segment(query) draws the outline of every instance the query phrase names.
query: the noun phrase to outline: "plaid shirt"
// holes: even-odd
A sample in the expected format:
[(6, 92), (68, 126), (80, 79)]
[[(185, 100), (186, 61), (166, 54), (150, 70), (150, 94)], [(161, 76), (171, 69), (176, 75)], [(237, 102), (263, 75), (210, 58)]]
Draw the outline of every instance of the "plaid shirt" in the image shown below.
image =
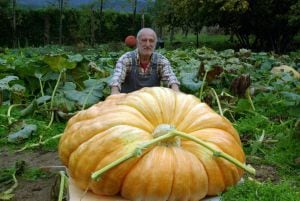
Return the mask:
[[(117, 62), (116, 65), (112, 79), (110, 83), (110, 86), (117, 86), (121, 91), (121, 86), (122, 84), (125, 80), (126, 75), (131, 71), (132, 65), (132, 60), (130, 52), (127, 52), (120, 57)], [(167, 84), (168, 88), (169, 87), (173, 84), (180, 84), (175, 75), (170, 64), (170, 63), (167, 58), (166, 58), (162, 55), (158, 53), (157, 66), (157, 72), (159, 75), (162, 81)], [(151, 69), (150, 65), (153, 61), (151, 57), (151, 61), (148, 66), (145, 70), (139, 65), (138, 72), (141, 76), (145, 75), (149, 75), (151, 73)], [(140, 65), (139, 55), (135, 49), (136, 55), (136, 63)]]

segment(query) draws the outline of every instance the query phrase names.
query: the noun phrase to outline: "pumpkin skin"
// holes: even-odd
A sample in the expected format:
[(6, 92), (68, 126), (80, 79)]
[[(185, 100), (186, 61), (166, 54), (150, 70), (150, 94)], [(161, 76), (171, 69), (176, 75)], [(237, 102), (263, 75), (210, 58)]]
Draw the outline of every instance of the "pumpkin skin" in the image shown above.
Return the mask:
[(128, 47), (132, 48), (136, 47), (136, 40), (135, 36), (131, 35), (127, 36), (125, 39), (125, 43)]
[(143, 155), (128, 160), (104, 173), (99, 181), (91, 181), (91, 174), (132, 151), (139, 143), (146, 142), (154, 138), (152, 133), (158, 125), (165, 124), (174, 125), (177, 130), (194, 136), (208, 143), (217, 150), (227, 153), (241, 162), (245, 163), (245, 156), (238, 133), (227, 119), (214, 112), (207, 104), (203, 103), (196, 97), (161, 87), (142, 88), (144, 89), (127, 94), (110, 95), (106, 100), (92, 106), (88, 109), (78, 113), (69, 120), (59, 143), (59, 156), (64, 165), (69, 169), (70, 175), (74, 180), (76, 185), (83, 189), (88, 189), (97, 194), (104, 195), (120, 195), (130, 200), (164, 201), (169, 200), (199, 200), (208, 195), (217, 195), (228, 187), (236, 184), (241, 178), (243, 174), (243, 170), (222, 158), (214, 156), (211, 151), (192, 141), (182, 138), (180, 140), (180, 145), (173, 145), (160, 143), (144, 151)]

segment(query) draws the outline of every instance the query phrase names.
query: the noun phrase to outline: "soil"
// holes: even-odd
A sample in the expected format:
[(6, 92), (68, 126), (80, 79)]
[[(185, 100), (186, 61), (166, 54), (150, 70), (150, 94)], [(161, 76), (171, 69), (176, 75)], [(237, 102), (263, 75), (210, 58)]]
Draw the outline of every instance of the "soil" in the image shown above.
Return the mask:
[[(15, 194), (12, 201), (48, 201), (57, 200), (56, 196), (58, 193), (57, 189), (59, 188), (58, 172), (63, 169), (63, 167), (58, 157), (58, 153), (54, 151), (42, 151), (38, 150), (32, 151), (25, 151), (17, 153), (1, 148), (0, 151), (1, 160), (0, 161), (0, 168), (14, 167), (16, 161), (19, 160), (25, 161), (26, 168), (40, 168), (44, 171), (48, 173), (46, 178), (40, 178), (36, 180), (27, 180), (21, 177), (17, 177), (18, 182), (18, 186), (14, 192)], [(253, 165), (257, 172), (255, 179), (259, 181), (264, 181), (269, 180), (275, 182), (279, 181), (279, 178), (276, 173), (276, 169), (272, 166), (260, 165)]]
[(15, 166), (16, 161), (25, 161), (25, 168), (39, 168), (45, 173), (45, 177), (34, 180), (25, 179), (21, 177), (17, 177), (18, 185), (14, 192), (14, 196), (12, 201), (49, 201), (56, 200), (53, 196), (53, 191), (57, 191), (56, 190), (58, 179), (58, 171), (64, 169), (58, 157), (58, 153), (54, 151), (25, 151), (17, 153), (11, 151), (5, 150), (0, 150), (0, 155), (1, 159), (0, 164), (0, 168), (10, 168)]

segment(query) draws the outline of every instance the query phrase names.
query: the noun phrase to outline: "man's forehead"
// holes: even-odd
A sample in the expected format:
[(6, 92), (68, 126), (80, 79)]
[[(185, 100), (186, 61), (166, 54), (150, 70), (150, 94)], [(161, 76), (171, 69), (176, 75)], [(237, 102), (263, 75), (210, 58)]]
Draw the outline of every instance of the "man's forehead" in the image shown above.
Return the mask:
[(156, 38), (155, 37), (155, 36), (153, 32), (149, 31), (145, 31), (141, 33), (141, 38), (148, 37)]

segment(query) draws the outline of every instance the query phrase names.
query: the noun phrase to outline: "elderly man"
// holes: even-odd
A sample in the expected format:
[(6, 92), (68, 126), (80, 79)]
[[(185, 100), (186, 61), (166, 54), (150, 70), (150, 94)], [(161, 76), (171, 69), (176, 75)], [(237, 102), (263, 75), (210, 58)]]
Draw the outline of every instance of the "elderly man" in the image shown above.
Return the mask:
[(153, 29), (147, 28), (142, 28), (137, 35), (137, 49), (133, 51), (125, 53), (121, 56), (117, 62), (112, 79), (110, 84), (111, 88), (111, 94), (124, 93), (128, 93), (139, 89), (145, 87), (160, 86), (162, 81), (166, 83), (168, 87), (169, 87), (176, 91), (179, 91), (179, 82), (176, 77), (167, 58), (160, 54), (156, 52), (154, 52), (157, 40), (156, 34)]

